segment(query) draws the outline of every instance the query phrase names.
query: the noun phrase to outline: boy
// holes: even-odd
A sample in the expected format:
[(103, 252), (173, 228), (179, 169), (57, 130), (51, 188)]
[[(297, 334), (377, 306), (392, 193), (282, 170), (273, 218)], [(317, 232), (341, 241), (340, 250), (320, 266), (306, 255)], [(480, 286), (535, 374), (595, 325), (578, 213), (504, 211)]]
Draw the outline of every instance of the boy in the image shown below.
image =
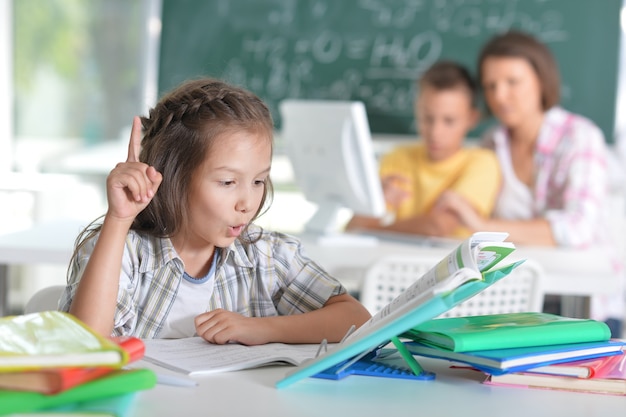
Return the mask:
[(496, 157), (491, 151), (478, 148), (464, 148), (463, 143), (466, 135), (478, 122), (480, 115), (476, 106), (477, 86), (465, 68), (451, 61), (441, 61), (436, 63), (423, 74), (418, 83), (418, 94), (415, 106), (415, 114), (421, 139), (416, 143), (398, 147), (381, 159), (380, 174), (388, 209), (394, 220), (386, 225), (378, 219), (356, 215), (347, 225), (347, 230), (370, 229), (441, 237), (464, 238), (470, 234), (455, 213), (439, 206), (443, 200), (450, 197), (461, 198), (468, 202), (480, 217), (488, 217), (493, 209), (500, 184), (500, 172)]

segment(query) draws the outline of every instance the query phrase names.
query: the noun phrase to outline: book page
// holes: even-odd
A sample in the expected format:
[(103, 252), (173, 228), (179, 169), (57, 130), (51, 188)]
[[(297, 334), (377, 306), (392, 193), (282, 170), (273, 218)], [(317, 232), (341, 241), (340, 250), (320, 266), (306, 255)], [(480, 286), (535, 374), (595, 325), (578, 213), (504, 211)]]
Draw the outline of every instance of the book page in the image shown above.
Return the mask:
[(199, 337), (191, 337), (179, 339), (144, 339), (146, 349), (144, 359), (147, 361), (166, 368), (191, 375), (206, 374), (239, 370), (267, 365), (279, 362), (298, 365), (308, 359), (314, 358), (319, 348), (318, 344), (291, 344), (273, 343), (255, 346), (249, 346), (238, 344), (214, 345)]
[(477, 245), (474, 250), (477, 267), (481, 272), (487, 271), (500, 262), (504, 258), (514, 251), (515, 248), (513, 244), (509, 242), (502, 242), (501, 244), (495, 245), (486, 243)]
[(473, 280), (480, 279), (480, 273), (466, 268), (462, 268), (451, 275), (448, 280), (441, 282), (437, 280), (439, 274), (429, 272), (429, 279), (423, 283), (421, 279), (398, 296), (349, 336), (345, 340), (345, 342), (356, 339), (360, 336), (377, 330), (392, 322), (397, 318), (418, 307), (438, 294), (451, 290), (466, 282)]
[(481, 272), (485, 272), (498, 263), (505, 257), (511, 253), (515, 248), (513, 243), (503, 241), (508, 237), (508, 233), (500, 232), (478, 232), (472, 235), (469, 253), (464, 254), (464, 260), (467, 256), (467, 262), (472, 262), (472, 265), (467, 264), (466, 266), (476, 268)]
[[(356, 338), (360, 335), (381, 327), (408, 311), (415, 308), (436, 295), (453, 290), (468, 281), (482, 279), (481, 272), (494, 265), (515, 249), (512, 243), (503, 241), (509, 233), (491, 232), (477, 232), (464, 241), (408, 288), (387, 305), (346, 339)], [(499, 251), (495, 255), (491, 253), (500, 245), (506, 248), (506, 255)]]

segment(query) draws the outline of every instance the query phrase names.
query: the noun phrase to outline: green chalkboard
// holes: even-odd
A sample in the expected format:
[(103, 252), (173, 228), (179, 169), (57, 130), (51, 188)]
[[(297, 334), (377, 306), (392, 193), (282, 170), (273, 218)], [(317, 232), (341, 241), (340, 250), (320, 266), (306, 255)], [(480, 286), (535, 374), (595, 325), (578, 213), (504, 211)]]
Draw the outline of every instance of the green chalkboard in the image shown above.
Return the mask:
[(474, 72), (476, 56), (482, 44), (493, 34), (512, 28), (522, 29), (534, 34), (551, 48), (559, 62), (562, 78), (562, 106), (591, 118), (603, 129), (608, 141), (612, 141), (614, 128), (619, 42), (619, 16), (622, 0), (163, 0), (159, 77), (159, 93), (167, 91), (185, 79), (206, 75), (218, 77), (252, 90), (268, 102), (279, 129), (278, 102), (288, 97), (348, 100), (361, 100), (365, 102), (372, 131), (376, 133), (409, 134), (415, 132), (412, 107), (415, 80), (430, 64), (441, 58), (455, 59), (465, 64)]

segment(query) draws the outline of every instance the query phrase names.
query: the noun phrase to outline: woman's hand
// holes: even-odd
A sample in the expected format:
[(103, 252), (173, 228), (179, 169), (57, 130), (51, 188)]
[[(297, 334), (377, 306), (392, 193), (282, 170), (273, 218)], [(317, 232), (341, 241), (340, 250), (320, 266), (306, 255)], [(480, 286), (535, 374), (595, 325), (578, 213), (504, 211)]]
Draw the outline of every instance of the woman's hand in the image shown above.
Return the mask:
[(139, 155), (141, 147), (141, 123), (139, 117), (134, 117), (126, 162), (120, 163), (112, 170), (107, 178), (107, 191), (108, 209), (107, 216), (123, 220), (132, 220), (147, 206), (154, 196), (162, 180), (162, 175), (153, 167), (139, 161)]
[(485, 227), (486, 220), (481, 217), (476, 211), (472, 205), (467, 202), (467, 200), (457, 193), (453, 191), (448, 190), (443, 192), (437, 201), (435, 206), (437, 209), (448, 210), (456, 214), (461, 222), (468, 228), (473, 231), (479, 231), (484, 229)]

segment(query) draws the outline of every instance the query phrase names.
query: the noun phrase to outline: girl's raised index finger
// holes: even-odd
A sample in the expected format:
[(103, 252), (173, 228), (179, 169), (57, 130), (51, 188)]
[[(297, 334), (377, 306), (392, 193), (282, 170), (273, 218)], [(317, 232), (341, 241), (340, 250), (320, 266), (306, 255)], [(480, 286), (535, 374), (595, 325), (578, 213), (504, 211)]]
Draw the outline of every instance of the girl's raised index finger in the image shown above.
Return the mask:
[(142, 130), (141, 122), (139, 116), (134, 116), (133, 121), (128, 150), (127, 162), (139, 162), (139, 156), (141, 148)]

